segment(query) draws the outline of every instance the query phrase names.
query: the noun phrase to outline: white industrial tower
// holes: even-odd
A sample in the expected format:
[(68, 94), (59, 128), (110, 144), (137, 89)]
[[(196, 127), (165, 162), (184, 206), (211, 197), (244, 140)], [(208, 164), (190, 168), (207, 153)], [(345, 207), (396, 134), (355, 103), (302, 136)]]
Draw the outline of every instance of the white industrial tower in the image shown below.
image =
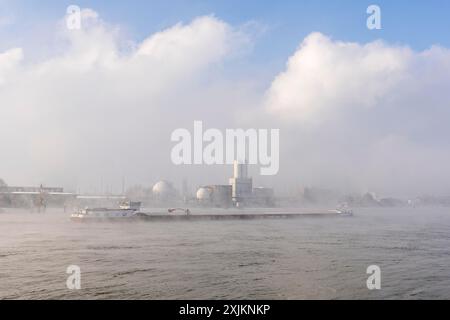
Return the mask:
[(253, 189), (252, 178), (248, 178), (248, 166), (246, 162), (242, 163), (235, 160), (233, 168), (234, 174), (233, 178), (229, 178), (229, 183), (232, 187), (232, 194), (233, 202), (237, 205), (244, 202), (245, 204), (245, 200), (251, 198)]

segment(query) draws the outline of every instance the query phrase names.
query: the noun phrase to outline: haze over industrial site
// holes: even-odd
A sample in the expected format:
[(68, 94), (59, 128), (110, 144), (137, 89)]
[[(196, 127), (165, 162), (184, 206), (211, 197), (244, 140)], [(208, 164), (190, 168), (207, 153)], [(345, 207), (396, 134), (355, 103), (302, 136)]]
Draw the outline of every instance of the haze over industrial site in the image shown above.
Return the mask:
[[(249, 170), (258, 185), (270, 187), (285, 195), (307, 187), (330, 189), (345, 193), (373, 192), (387, 196), (412, 197), (425, 194), (444, 196), (449, 194), (450, 182), (448, 127), (450, 91), (445, 89), (450, 81), (450, 53), (447, 45), (432, 41), (421, 45), (379, 39), (373, 34), (366, 37), (345, 37), (311, 29), (295, 39), (289, 38), (290, 49), (272, 60), (259, 57), (267, 52), (264, 38), (282, 36), (261, 21), (229, 21), (219, 15), (209, 14), (186, 18), (134, 35), (123, 24), (112, 22), (91, 7), (82, 9), (82, 29), (75, 32), (66, 28), (64, 12), (33, 34), (41, 39), (39, 45), (28, 36), (20, 38), (10, 36), (15, 24), (0, 26), (0, 142), (2, 146), (0, 175), (9, 185), (60, 186), (71, 192), (92, 193), (121, 193), (124, 177), (128, 188), (139, 185), (148, 187), (163, 178), (179, 186), (187, 179), (193, 187), (209, 184), (221, 184), (230, 173), (227, 165), (175, 165), (169, 160), (174, 143), (170, 141), (171, 133), (178, 128), (192, 128), (194, 120), (202, 120), (206, 128), (230, 129), (275, 128), (280, 129), (280, 168), (277, 175), (264, 177), (257, 174), (259, 168), (250, 166)], [(40, 43), (45, 43), (47, 49), (43, 50)]]
[[(450, 299), (450, 18), (450, 1), (435, 0), (313, 0), (129, 0), (0, 0), (0, 300), (145, 300), (145, 315), (162, 319), (293, 318), (279, 315), (288, 305), (295, 316), (306, 310), (297, 300), (326, 299)], [(114, 301), (105, 308), (130, 315), (126, 306)], [(326, 309), (339, 314), (339, 302), (329, 308), (312, 307), (316, 316)]]

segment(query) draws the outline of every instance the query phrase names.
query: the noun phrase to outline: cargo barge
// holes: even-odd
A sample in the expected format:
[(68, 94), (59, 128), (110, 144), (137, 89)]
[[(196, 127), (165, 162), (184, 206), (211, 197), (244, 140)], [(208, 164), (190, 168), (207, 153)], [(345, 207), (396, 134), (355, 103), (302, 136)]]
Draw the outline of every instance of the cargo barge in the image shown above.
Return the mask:
[(117, 221), (192, 221), (219, 220), (245, 220), (268, 219), (284, 219), (305, 218), (332, 217), (353, 216), (352, 210), (343, 209), (316, 211), (307, 211), (299, 212), (299, 210), (282, 211), (266, 210), (259, 210), (255, 211), (247, 210), (225, 210), (213, 213), (214, 209), (208, 210), (201, 210), (193, 213), (190, 209), (176, 208), (170, 208), (165, 211), (149, 212), (150, 213), (142, 212), (135, 206), (133, 207), (123, 205), (120, 209), (107, 209), (103, 208), (83, 209), (71, 215), (71, 220), (82, 222)]

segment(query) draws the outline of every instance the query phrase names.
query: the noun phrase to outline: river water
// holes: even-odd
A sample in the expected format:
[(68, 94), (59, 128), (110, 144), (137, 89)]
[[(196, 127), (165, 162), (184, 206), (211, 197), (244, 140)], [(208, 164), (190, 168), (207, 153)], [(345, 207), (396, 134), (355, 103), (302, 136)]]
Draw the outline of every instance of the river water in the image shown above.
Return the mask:
[[(450, 208), (404, 208), (400, 209), (357, 209), (354, 217), (303, 218), (284, 220), (165, 222), (75, 223), (70, 221), (67, 214), (60, 212), (34, 213), (4, 210), (0, 215), (0, 298), (5, 299), (380, 299), (450, 299)], [(81, 270), (81, 290), (69, 290), (66, 286), (66, 270), (69, 265), (78, 265)], [(381, 290), (368, 290), (366, 284), (367, 277), (366, 270), (369, 265), (378, 265), (381, 269)]]

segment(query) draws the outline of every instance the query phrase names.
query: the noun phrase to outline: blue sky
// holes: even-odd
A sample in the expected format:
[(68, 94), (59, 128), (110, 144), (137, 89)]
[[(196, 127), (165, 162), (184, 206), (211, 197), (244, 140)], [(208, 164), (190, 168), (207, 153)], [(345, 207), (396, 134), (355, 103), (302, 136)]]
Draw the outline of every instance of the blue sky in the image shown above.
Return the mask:
[[(336, 39), (347, 41), (367, 42), (380, 38), (394, 44), (406, 44), (417, 50), (423, 50), (434, 44), (450, 47), (449, 22), (450, 2), (445, 0), (417, 1), (398, 0), (394, 1), (336, 0), (274, 1), (240, 0), (219, 0), (213, 1), (199, 0), (185, 1), (181, 0), (167, 1), (154, 0), (150, 1), (110, 1), (106, 0), (76, 1), (57, 1), (53, 0), (35, 1), (0, 0), (0, 16), (12, 17), (14, 23), (0, 31), (0, 36), (13, 38), (7, 45), (13, 45), (37, 30), (44, 30), (63, 16), (68, 5), (73, 4), (91, 8), (98, 12), (104, 20), (110, 23), (120, 25), (127, 30), (135, 41), (142, 40), (150, 34), (170, 26), (180, 21), (188, 22), (198, 16), (211, 14), (233, 25), (241, 25), (250, 21), (263, 25), (266, 31), (257, 41), (255, 51), (259, 54), (253, 58), (259, 61), (284, 61), (295, 49), (303, 38), (312, 31), (319, 31)], [(367, 18), (366, 9), (370, 4), (378, 4), (382, 10), (382, 30), (370, 31), (365, 27)]]

